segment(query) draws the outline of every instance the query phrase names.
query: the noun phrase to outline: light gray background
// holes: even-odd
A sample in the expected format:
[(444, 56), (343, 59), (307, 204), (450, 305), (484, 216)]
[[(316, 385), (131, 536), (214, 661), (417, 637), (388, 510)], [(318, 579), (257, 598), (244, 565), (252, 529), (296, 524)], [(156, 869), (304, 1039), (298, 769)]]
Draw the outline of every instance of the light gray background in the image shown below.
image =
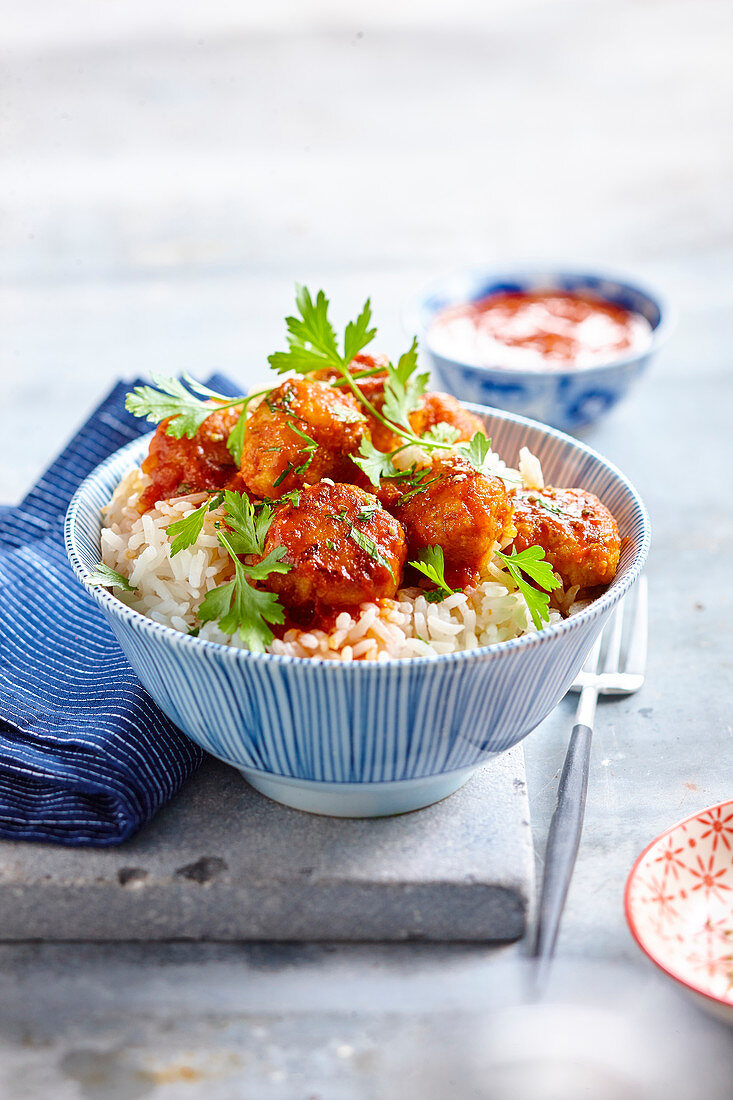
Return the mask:
[[(649, 504), (653, 525), (649, 681), (640, 697), (601, 705), (594, 745), (586, 830), (560, 941), (556, 998), (611, 1009), (612, 1020), (570, 1019), (558, 1008), (546, 1027), (499, 1010), (520, 1001), (518, 948), (347, 948), (4, 946), (0, 1029), (5, 1095), (17, 1097), (251, 1096), (306, 1099), (400, 1095), (554, 1095), (525, 1085), (501, 1094), (502, 1074), (470, 1071), (479, 1056), (490, 1066), (521, 1036), (526, 1057), (542, 1035), (574, 1036), (578, 1051), (616, 1060), (655, 1096), (730, 1095), (731, 1052), (727, 1036), (671, 992), (638, 954), (623, 923), (622, 890), (634, 857), (660, 828), (731, 793), (731, 492), (733, 184), (733, 8), (730, 3), (578, 0), (391, 3), (150, 3), (145, 0), (5, 0), (2, 6), (0, 224), (0, 500), (15, 501), (41, 471), (115, 378), (139, 373), (223, 370), (249, 385), (263, 376), (265, 355), (280, 344), (295, 279), (327, 287), (342, 319), (371, 293), (387, 351), (401, 350), (403, 309), (430, 277), (471, 262), (584, 264), (625, 269), (661, 286), (679, 308), (678, 333), (630, 400), (587, 437), (631, 476)], [(534, 828), (541, 853), (572, 713), (567, 702), (525, 743)], [(613, 1095), (610, 1071), (587, 1093), (563, 1079), (561, 1095)], [(664, 1031), (657, 1045), (639, 1021)]]

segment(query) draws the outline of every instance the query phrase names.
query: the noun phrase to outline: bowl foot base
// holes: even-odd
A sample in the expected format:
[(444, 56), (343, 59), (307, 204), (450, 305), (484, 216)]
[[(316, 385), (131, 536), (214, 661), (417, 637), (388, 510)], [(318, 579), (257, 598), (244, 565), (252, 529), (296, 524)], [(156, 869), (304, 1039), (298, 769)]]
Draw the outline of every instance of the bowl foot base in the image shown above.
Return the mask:
[(239, 769), (248, 783), (265, 796), (286, 806), (310, 813), (343, 818), (366, 818), (387, 816), (409, 812), (426, 807), (449, 796), (465, 783), (476, 768), (472, 767), (441, 775), (394, 782), (352, 784), (309, 781), (264, 774), (248, 769)]

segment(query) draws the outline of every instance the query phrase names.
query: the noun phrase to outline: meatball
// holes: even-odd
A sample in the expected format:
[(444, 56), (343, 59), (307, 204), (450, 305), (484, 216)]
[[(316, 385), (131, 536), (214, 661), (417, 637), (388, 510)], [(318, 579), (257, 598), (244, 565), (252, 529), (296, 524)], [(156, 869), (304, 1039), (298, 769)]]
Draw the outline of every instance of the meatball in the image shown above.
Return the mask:
[(353, 468), (349, 455), (357, 451), (365, 429), (365, 420), (354, 397), (320, 381), (297, 379), (287, 381), (269, 393), (249, 418), (245, 432), (240, 467), (241, 482), (257, 497), (278, 496), (314, 483), (325, 477), (343, 480), (348, 478)]
[[(439, 424), (446, 424), (456, 429), (458, 433), (454, 442), (468, 441), (478, 432), (485, 433), (485, 426), (481, 420), (462, 406), (458, 400), (451, 395), (435, 391), (430, 391), (421, 395), (418, 406), (408, 417), (411, 428), (416, 435), (421, 436)], [(374, 445), (379, 450), (389, 452), (404, 444), (404, 440), (399, 436), (373, 417), (369, 416), (368, 423)], [(372, 402), (381, 411), (383, 399)]]
[(213, 412), (201, 425), (193, 438), (176, 438), (165, 433), (170, 419), (160, 422), (151, 442), (149, 452), (142, 465), (143, 472), (151, 477), (151, 483), (141, 496), (141, 506), (144, 511), (153, 507), (157, 501), (197, 491), (216, 491), (226, 486), (237, 473), (237, 466), (227, 448), (228, 437), (239, 417), (241, 409), (235, 407)]
[(353, 485), (335, 484), (327, 480), (301, 491), (297, 503), (285, 502), (278, 507), (267, 534), (264, 556), (280, 546), (287, 548), (283, 561), (292, 565), (290, 572), (268, 576), (267, 586), (278, 594), (291, 610), (312, 610), (350, 608), (363, 602), (393, 597), (399, 587), (407, 551), (405, 534), (401, 524), (382, 508), (375, 496)]
[(419, 406), (409, 417), (411, 427), (416, 434), (421, 436), (431, 428), (441, 423), (449, 425), (459, 431), (455, 441), (470, 441), (477, 432), (485, 434), (485, 425), (477, 416), (470, 412), (452, 395), (439, 392), (428, 392), (422, 395)]
[(609, 584), (615, 575), (620, 555), (621, 545), (616, 521), (604, 504), (592, 493), (576, 488), (561, 489), (545, 488), (541, 490), (518, 490), (513, 493), (514, 521), (517, 533), (513, 544), (519, 552), (531, 545), (539, 545), (544, 549), (546, 558), (568, 587), (576, 585), (586, 588)]
[[(387, 368), (389, 361), (387, 356), (382, 355), (372, 356), (364, 354), (359, 354), (351, 362), (349, 366), (358, 388), (370, 402), (374, 403), (383, 400), (384, 385), (388, 377)], [(338, 381), (342, 376), (335, 370), (327, 369), (313, 373), (310, 377), (332, 383)], [(377, 372), (367, 373), (362, 377), (358, 377), (364, 372)], [(343, 391), (346, 387), (341, 385), (339, 389)]]
[[(413, 433), (421, 436), (431, 428), (441, 423), (450, 425), (459, 431), (455, 441), (469, 441), (476, 433), (485, 431), (485, 426), (481, 420), (462, 406), (453, 395), (431, 391), (421, 395), (418, 406), (408, 417)], [(386, 368), (388, 361), (385, 356), (358, 355), (350, 364), (351, 371), (357, 376), (360, 371), (375, 370), (379, 372), (357, 380), (356, 384), (367, 400), (381, 413), (384, 403), (384, 386), (388, 376)], [(364, 409), (366, 413), (368, 427), (374, 447), (384, 452), (389, 452), (401, 446), (406, 441), (370, 414)], [(331, 382), (339, 377), (335, 372), (323, 371), (317, 376)]]
[(499, 478), (480, 473), (465, 459), (453, 456), (435, 460), (430, 468), (426, 468), (422, 483), (425, 487), (419, 491), (403, 490), (393, 482), (385, 481), (378, 495), (385, 506), (400, 522), (406, 530), (410, 558), (428, 546), (441, 546), (444, 554), (446, 581), (453, 587), (465, 587), (476, 582), (490, 557), (496, 541), (502, 540), (510, 526), (512, 509), (504, 484)]

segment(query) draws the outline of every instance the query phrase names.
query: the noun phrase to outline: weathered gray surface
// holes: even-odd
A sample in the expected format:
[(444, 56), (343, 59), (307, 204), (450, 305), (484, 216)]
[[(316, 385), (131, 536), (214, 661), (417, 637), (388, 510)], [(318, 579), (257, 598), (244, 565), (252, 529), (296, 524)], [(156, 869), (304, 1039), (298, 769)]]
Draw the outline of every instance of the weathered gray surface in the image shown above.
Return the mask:
[[(665, 1037), (646, 1093), (603, 1075), (582, 1093), (567, 1083), (554, 1095), (730, 1099), (733, 1050), (716, 1026), (687, 1008), (632, 944), (622, 913), (623, 885), (635, 855), (664, 826), (731, 793), (733, 736), (731, 685), (733, 388), (733, 154), (733, 6), (725, 0), (689, 2), (558, 0), (375, 1), (356, 10), (340, 2), (238, 4), (222, 0), (111, 4), (10, 1), (3, 16), (0, 343), (0, 498), (17, 499), (115, 377), (158, 369), (225, 370), (248, 384), (262, 374), (265, 355), (282, 341), (282, 318), (296, 278), (329, 288), (342, 318), (371, 292), (388, 351), (401, 348), (400, 307), (430, 277), (465, 263), (561, 262), (621, 267), (662, 285), (680, 311), (678, 332), (655, 368), (614, 416), (587, 436), (639, 485), (653, 521), (649, 680), (640, 696), (599, 706), (585, 831), (558, 948), (561, 967), (579, 958), (627, 976), (627, 1000), (607, 999), (594, 967), (568, 995), (576, 1007), (597, 994), (616, 1021), (659, 1025)], [(330, 946), (58, 945), (0, 947), (0, 1055), (8, 1097), (68, 1100), (133, 1097), (282, 1100), (381, 1100), (395, 1081), (402, 1097), (430, 1094), (394, 1066), (442, 1056), (446, 1072), (432, 1079), (440, 1096), (483, 1096), (504, 1079), (495, 1071), (470, 1082), (465, 1043), (484, 1051), (490, 1038), (534, 1048), (536, 1033), (503, 1009), (523, 1000), (504, 963), (522, 948)], [(524, 743), (533, 827), (540, 862), (572, 714), (568, 700)], [(568, 1041), (593, 1051), (592, 1036), (558, 1012), (552, 1018)], [(603, 1051), (632, 1049), (625, 1036), (606, 1026), (593, 1033)], [(550, 1094), (525, 1086), (494, 1093), (505, 1100)], [(685, 1044), (692, 1071), (685, 1078), (674, 1059)], [(175, 1066), (193, 1068), (201, 1077), (175, 1080)]]
[(423, 811), (389, 818), (345, 821), (291, 811), (259, 795), (233, 769), (210, 759), (184, 790), (141, 834), (118, 848), (102, 850), (60, 849), (56, 846), (0, 842), (0, 940), (353, 940), (510, 940), (522, 937), (534, 879), (533, 852), (521, 745), (482, 769), (454, 796)]

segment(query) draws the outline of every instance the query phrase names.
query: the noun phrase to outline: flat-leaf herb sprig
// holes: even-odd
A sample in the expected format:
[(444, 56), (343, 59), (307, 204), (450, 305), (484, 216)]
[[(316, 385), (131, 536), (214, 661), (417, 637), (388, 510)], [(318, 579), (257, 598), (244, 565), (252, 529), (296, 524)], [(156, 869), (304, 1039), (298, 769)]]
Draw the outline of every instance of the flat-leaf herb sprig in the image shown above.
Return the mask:
[[(267, 360), (277, 373), (292, 372), (303, 375), (325, 371), (337, 373), (336, 384), (345, 385), (372, 416), (408, 443), (435, 449), (450, 450), (451, 443), (438, 439), (418, 436), (410, 427), (409, 414), (417, 408), (428, 381), (428, 373), (417, 374), (417, 339), (413, 339), (410, 349), (400, 357), (396, 367), (388, 362), (384, 404), (381, 411), (369, 400), (358, 385), (359, 372), (351, 369), (352, 362), (374, 339), (377, 329), (371, 325), (371, 301), (367, 299), (358, 317), (346, 325), (341, 352), (329, 314), (329, 301), (323, 291), (318, 291), (314, 299), (308, 288), (297, 286), (296, 291), (296, 305), (299, 315), (286, 317), (288, 351), (273, 353)], [(370, 443), (361, 453), (362, 457), (370, 457)]]
[[(201, 622), (216, 621), (224, 634), (238, 635), (247, 648), (254, 652), (263, 652), (273, 639), (271, 624), (283, 624), (284, 610), (275, 594), (254, 586), (274, 573), (286, 573), (293, 567), (282, 560), (286, 552), (284, 547), (277, 547), (256, 564), (248, 565), (240, 561), (242, 555), (263, 555), (266, 536), (272, 519), (272, 509), (266, 504), (255, 506), (246, 495), (226, 490), (196, 510), (202, 515), (194, 522), (202, 527), (206, 512), (221, 505), (223, 512), (222, 520), (217, 522), (217, 540), (232, 560), (235, 572), (234, 579), (209, 591), (199, 605), (197, 616)], [(195, 513), (169, 526), (168, 531), (177, 526), (176, 539), (182, 539), (181, 524), (185, 524)], [(175, 540), (170, 554), (178, 552), (185, 547), (182, 543), (174, 550)], [(187, 539), (194, 530), (193, 523), (186, 532)]]
[[(549, 592), (561, 586), (560, 580), (555, 576), (551, 564), (545, 560), (545, 550), (536, 544), (518, 552), (514, 548), (509, 555), (496, 550), (495, 555), (503, 563), (515, 582), (526, 603), (535, 628), (540, 629), (543, 622), (549, 622)], [(528, 583), (523, 574), (539, 586), (539, 589)]]
[(227, 440), (227, 446), (236, 464), (240, 463), (246, 424), (247, 408), (251, 401), (268, 393), (269, 389), (230, 398), (210, 389), (184, 373), (181, 380), (156, 374), (151, 375), (154, 386), (137, 386), (127, 395), (125, 408), (135, 416), (157, 424), (164, 420), (169, 420), (165, 433), (179, 440), (184, 437), (193, 438), (206, 419), (214, 413), (230, 408), (241, 407), (240, 415)]
[[(551, 564), (545, 560), (544, 550), (538, 546), (532, 546), (522, 551), (505, 554), (499, 551), (495, 553), (512, 577), (525, 601), (534, 625), (540, 630), (542, 622), (549, 622), (549, 592), (561, 586), (553, 571)], [(439, 545), (423, 548), (416, 559), (407, 563), (421, 573), (436, 586), (423, 594), (429, 602), (441, 602), (453, 593), (463, 590), (449, 586), (445, 576), (445, 560), (443, 548)], [(523, 574), (530, 578), (538, 588), (527, 582)]]
[[(481, 472), (489, 472), (490, 441), (479, 431), (468, 444), (456, 444), (456, 430), (448, 425), (436, 425), (421, 436), (413, 432), (409, 415), (417, 409), (428, 382), (428, 373), (418, 371), (417, 338), (396, 363), (365, 370), (358, 370), (353, 361), (375, 338), (377, 330), (372, 324), (371, 302), (368, 298), (357, 317), (345, 326), (341, 348), (329, 316), (329, 300), (321, 289), (313, 296), (307, 287), (296, 286), (297, 315), (286, 317), (288, 351), (270, 354), (268, 361), (277, 373), (292, 373), (303, 376), (324, 371), (337, 375), (331, 385), (347, 388), (369, 414), (402, 440), (402, 445), (390, 454), (378, 451), (367, 436), (362, 440), (358, 454), (352, 457), (376, 488), (382, 478), (404, 477), (393, 465), (392, 457), (407, 446), (416, 445), (427, 451), (456, 452)], [(239, 407), (240, 414), (228, 438), (227, 445), (235, 463), (240, 464), (250, 402), (271, 393), (270, 389), (233, 397), (220, 394), (185, 374), (180, 379), (153, 374), (153, 386), (137, 386), (127, 397), (126, 408), (135, 415), (156, 424), (167, 419), (166, 433), (176, 438), (192, 438), (212, 412)], [(359, 386), (359, 380), (384, 370), (387, 374), (382, 409), (377, 408)], [(293, 421), (293, 431), (304, 439), (305, 458), (294, 471), (301, 474), (308, 469), (316, 445)]]
[(439, 545), (425, 547), (419, 553), (416, 560), (410, 561), (408, 564), (421, 573), (437, 587), (433, 589), (426, 590), (424, 594), (425, 598), (428, 602), (441, 602), (453, 593), (463, 591), (459, 588), (453, 588), (447, 583), (445, 575), (445, 562), (443, 548)]
[(109, 588), (118, 588), (124, 591), (133, 592), (136, 590), (126, 577), (100, 561), (97, 564), (92, 572), (87, 579), (88, 583)]

